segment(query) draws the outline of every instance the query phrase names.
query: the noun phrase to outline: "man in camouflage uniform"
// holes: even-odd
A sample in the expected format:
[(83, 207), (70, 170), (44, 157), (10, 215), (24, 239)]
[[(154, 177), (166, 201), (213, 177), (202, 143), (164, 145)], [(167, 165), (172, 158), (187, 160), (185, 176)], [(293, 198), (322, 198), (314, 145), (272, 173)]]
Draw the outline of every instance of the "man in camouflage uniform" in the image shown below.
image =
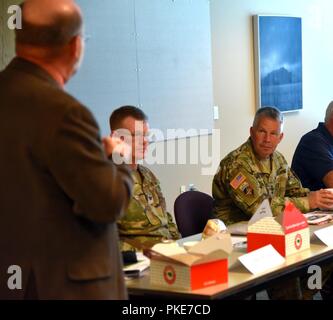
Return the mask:
[[(250, 138), (240, 147), (229, 154), (221, 161), (219, 169), (213, 180), (212, 192), (214, 199), (214, 212), (216, 216), (227, 224), (231, 224), (244, 220), (249, 220), (256, 211), (264, 199), (269, 199), (273, 214), (277, 215), (283, 211), (286, 199), (293, 202), (303, 213), (315, 208), (328, 209), (333, 208), (333, 194), (328, 190), (322, 190), (311, 192), (302, 186), (301, 182), (292, 172), (282, 154), (275, 150), (283, 137), (282, 129), (283, 121), (282, 115), (276, 108), (266, 107), (258, 110), (255, 116), (250, 132)], [(272, 299), (292, 299), (311, 298), (314, 292), (307, 290), (305, 279), (293, 279), (287, 280), (267, 289)]]
[(148, 146), (148, 132), (149, 128), (146, 115), (138, 108), (131, 106), (123, 106), (114, 111), (110, 117), (110, 127), (112, 135), (129, 136), (128, 142), (132, 150), (132, 157), (131, 166), (133, 170), (132, 175), (134, 182), (133, 194), (126, 212), (122, 219), (117, 223), (121, 241), (120, 246), (122, 251), (141, 249), (152, 246), (154, 244), (169, 239), (178, 239), (180, 235), (172, 219), (172, 216), (167, 212), (165, 200), (161, 191), (160, 184), (157, 178), (147, 167), (138, 164), (138, 161), (143, 159)]
[(253, 125), (250, 130), (250, 138), (241, 146), (227, 155), (221, 162), (219, 169), (214, 178), (212, 192), (214, 199), (214, 212), (217, 217), (228, 224), (250, 219), (264, 199), (269, 198), (273, 214), (277, 215), (283, 211), (286, 199), (292, 202), (304, 213), (316, 208), (329, 209), (333, 207), (333, 194), (328, 190), (322, 190), (311, 192), (307, 188), (303, 188), (301, 183), (291, 170), (282, 154), (275, 150), (277, 146), (283, 137), (282, 128), (282, 116), (278, 110), (270, 107), (259, 109), (255, 117)]
[(251, 137), (244, 144), (221, 161), (219, 172), (215, 175), (213, 185), (213, 194), (215, 201), (214, 210), (216, 215), (227, 224), (230, 224), (245, 220), (249, 220), (263, 200), (269, 198), (273, 214), (276, 215), (282, 211), (287, 196), (303, 213), (309, 211), (309, 204), (307, 197), (309, 190), (302, 187), (300, 182), (291, 171), (284, 157), (277, 150), (273, 153), (268, 161), (266, 166), (264, 162), (257, 159), (252, 146)]

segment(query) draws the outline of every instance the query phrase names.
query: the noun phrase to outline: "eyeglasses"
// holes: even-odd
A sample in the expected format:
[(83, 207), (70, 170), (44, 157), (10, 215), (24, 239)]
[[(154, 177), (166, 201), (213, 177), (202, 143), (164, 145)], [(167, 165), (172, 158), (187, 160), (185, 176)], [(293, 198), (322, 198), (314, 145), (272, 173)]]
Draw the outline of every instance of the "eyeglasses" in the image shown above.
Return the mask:
[[(131, 141), (137, 140), (138, 141), (146, 140), (149, 144), (153, 142), (152, 135), (151, 133), (134, 132), (134, 133), (128, 131), (126, 132), (115, 132), (115, 136), (118, 136), (121, 140), (131, 139)], [(129, 138), (126, 138), (127, 137)]]
[(130, 135), (134, 138), (144, 139), (148, 139), (149, 140), (151, 136), (151, 134), (150, 133), (146, 133), (144, 134), (140, 132), (134, 132), (136, 133), (131, 133), (127, 134)]

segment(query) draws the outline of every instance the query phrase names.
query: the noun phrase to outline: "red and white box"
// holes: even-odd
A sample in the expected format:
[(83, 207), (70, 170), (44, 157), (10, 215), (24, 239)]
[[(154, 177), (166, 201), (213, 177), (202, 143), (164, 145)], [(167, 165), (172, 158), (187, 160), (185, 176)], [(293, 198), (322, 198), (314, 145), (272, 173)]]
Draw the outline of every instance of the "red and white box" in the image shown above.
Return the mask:
[(310, 248), (310, 233), (308, 224), (306, 219), (301, 212), (297, 209), (293, 203), (287, 202), (284, 210), (280, 215), (275, 218), (271, 216), (267, 216), (252, 223), (250, 220), (248, 227), (247, 241), (248, 243), (248, 252), (250, 252), (270, 244), (284, 257)]
[(220, 233), (201, 241), (197, 244), (193, 246), (187, 251), (182, 247), (178, 247), (176, 244), (159, 244), (154, 246), (150, 252), (151, 256), (150, 269), (150, 280), (152, 284), (174, 289), (189, 290), (194, 290), (228, 282), (228, 257), (232, 250), (232, 245), (230, 233)]

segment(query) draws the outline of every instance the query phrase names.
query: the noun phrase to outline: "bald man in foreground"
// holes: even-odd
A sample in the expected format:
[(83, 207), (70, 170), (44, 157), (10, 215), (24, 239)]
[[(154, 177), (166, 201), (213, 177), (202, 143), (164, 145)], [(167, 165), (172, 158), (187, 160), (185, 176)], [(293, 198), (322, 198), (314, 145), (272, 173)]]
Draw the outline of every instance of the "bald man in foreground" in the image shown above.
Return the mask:
[(131, 195), (132, 181), (127, 167), (114, 165), (111, 159), (116, 146), (122, 151), (122, 142), (107, 137), (104, 141), (108, 155), (104, 152), (97, 125), (91, 113), (76, 100), (65, 92), (63, 87), (79, 67), (84, 48), (82, 37), (83, 23), (80, 9), (72, 0), (26, 0), (23, 6), (23, 28), (16, 33), (16, 56), (0, 75), (0, 144), (2, 148), (0, 156), (1, 179), (0, 190), (0, 299), (127, 299), (122, 271), (122, 267), (118, 245), (117, 222), (126, 208)]

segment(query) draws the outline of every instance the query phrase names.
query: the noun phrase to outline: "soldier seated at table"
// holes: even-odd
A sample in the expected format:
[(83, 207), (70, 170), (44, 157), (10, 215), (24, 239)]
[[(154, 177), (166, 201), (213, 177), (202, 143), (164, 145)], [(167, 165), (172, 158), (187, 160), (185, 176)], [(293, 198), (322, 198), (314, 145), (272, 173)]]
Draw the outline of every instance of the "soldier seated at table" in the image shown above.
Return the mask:
[(118, 222), (118, 226), (120, 238), (120, 246), (122, 251), (141, 249), (150, 247), (154, 244), (167, 239), (179, 239), (180, 235), (171, 215), (166, 209), (166, 203), (161, 190), (159, 181), (149, 168), (137, 163), (144, 158), (148, 145), (148, 138), (149, 128), (148, 119), (144, 112), (138, 108), (133, 106), (123, 106), (113, 111), (109, 119), (111, 132), (111, 136), (116, 135), (120, 136), (128, 142), (132, 151), (131, 154), (131, 161), (132, 175), (134, 182), (133, 194), (126, 212), (122, 219)]
[[(283, 211), (286, 199), (290, 201), (302, 212), (307, 212), (313, 209), (333, 209), (333, 194), (330, 190), (324, 189), (313, 191), (303, 187), (300, 181), (293, 173), (282, 154), (275, 150), (283, 137), (283, 117), (278, 109), (271, 107), (264, 107), (257, 110), (250, 132), (250, 138), (241, 146), (227, 155), (221, 162), (219, 169), (213, 180), (212, 192), (214, 200), (214, 212), (216, 216), (227, 224), (230, 224), (250, 219), (264, 199), (269, 199), (272, 211), (275, 216)], [(301, 297), (299, 291), (295, 288), (300, 285), (298, 279), (294, 285), (288, 285), (290, 293), (285, 297), (297, 299)], [(271, 291), (273, 297), (283, 299), (283, 294), (279, 295), (279, 289), (276, 285)]]

